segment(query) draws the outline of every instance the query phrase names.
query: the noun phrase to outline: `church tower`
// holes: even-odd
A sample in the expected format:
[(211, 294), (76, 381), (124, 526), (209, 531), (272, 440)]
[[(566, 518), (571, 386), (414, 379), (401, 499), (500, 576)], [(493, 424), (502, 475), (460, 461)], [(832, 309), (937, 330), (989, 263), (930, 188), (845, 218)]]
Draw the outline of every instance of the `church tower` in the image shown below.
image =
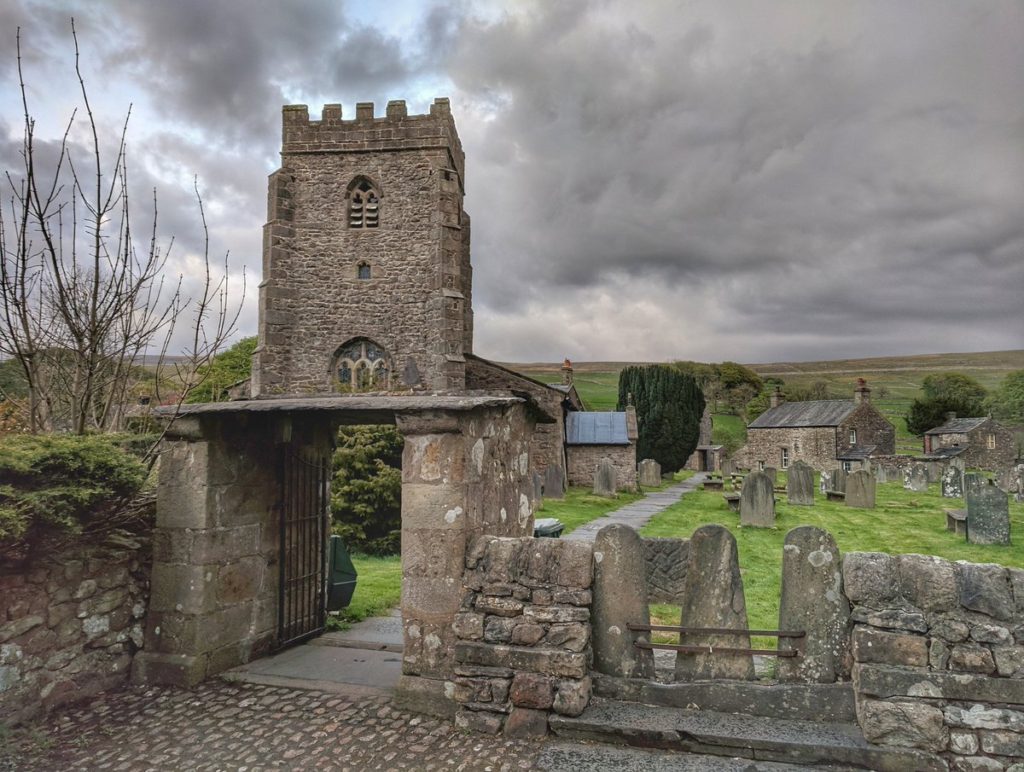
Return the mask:
[(385, 117), (375, 119), (373, 103), (357, 103), (355, 119), (343, 120), (341, 105), (325, 105), (320, 121), (310, 120), (306, 105), (283, 107), (282, 167), (270, 176), (259, 302), (259, 340), (253, 361), (252, 393), (254, 397), (351, 393), (453, 392), (465, 390), (465, 354), (472, 352), (470, 221), (463, 209), (464, 155), (447, 99), (436, 99), (428, 115), (407, 115), (405, 101), (389, 101)]

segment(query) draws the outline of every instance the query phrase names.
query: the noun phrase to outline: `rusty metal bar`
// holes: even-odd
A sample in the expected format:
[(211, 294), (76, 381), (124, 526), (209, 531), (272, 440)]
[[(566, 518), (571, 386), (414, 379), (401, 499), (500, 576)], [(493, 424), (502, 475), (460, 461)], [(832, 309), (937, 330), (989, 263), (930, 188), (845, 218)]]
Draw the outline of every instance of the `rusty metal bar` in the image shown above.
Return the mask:
[(756, 630), (717, 628), (700, 628), (660, 625), (647, 625), (628, 623), (627, 628), (631, 631), (677, 632), (681, 634), (702, 634), (748, 636), (766, 636), (782, 638), (802, 638), (806, 636), (806, 631)]
[(799, 656), (799, 650), (756, 649), (752, 648), (722, 647), (707, 645), (700, 646), (690, 645), (660, 644), (640, 641), (634, 643), (635, 648), (648, 649), (656, 649), (671, 650), (688, 654), (730, 654), (775, 656), (783, 658), (792, 658)]

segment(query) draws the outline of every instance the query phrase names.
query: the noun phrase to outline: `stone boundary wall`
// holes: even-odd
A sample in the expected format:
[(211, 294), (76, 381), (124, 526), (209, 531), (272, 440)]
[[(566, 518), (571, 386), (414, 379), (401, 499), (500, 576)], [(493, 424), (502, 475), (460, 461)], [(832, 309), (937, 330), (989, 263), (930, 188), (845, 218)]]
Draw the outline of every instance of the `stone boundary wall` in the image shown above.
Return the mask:
[(550, 713), (577, 717), (588, 704), (591, 693), (591, 587), (593, 579), (593, 552), (590, 543), (530, 537), (515, 538), (482, 536), (474, 542), (466, 556), (465, 597), (452, 625), (456, 636), (454, 670), (445, 690), (458, 706), (455, 721), (460, 727), (493, 734), (503, 731), (509, 737), (543, 736), (547, 732)]
[(75, 542), (58, 551), (46, 554), (25, 567), (0, 571), (0, 593), (4, 607), (0, 613), (0, 722), (15, 724), (67, 703), (128, 683), (133, 657), (143, 644), (143, 619), (148, 604), (151, 549), (149, 540), (117, 530), (98, 543)]
[(602, 458), (609, 458), (616, 470), (616, 489), (622, 491), (635, 491), (637, 487), (637, 470), (636, 447), (632, 444), (619, 446), (611, 445), (572, 445), (566, 447), (568, 468), (567, 473), (568, 485), (584, 487), (593, 487), (594, 477)]
[(866, 738), (873, 743), (917, 748), (941, 754), (954, 770), (1024, 770), (1024, 570), (992, 564), (953, 563), (933, 556), (849, 553), (843, 561), (844, 589), (852, 607), (853, 674), (858, 720)]

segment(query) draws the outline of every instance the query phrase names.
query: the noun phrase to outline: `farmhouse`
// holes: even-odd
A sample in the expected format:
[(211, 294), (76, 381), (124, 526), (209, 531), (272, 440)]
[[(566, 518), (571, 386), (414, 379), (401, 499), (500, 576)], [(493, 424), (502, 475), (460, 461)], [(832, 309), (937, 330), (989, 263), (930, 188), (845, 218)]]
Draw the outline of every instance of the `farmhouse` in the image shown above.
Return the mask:
[(737, 464), (755, 469), (770, 466), (784, 469), (797, 460), (802, 460), (819, 470), (831, 469), (840, 464), (849, 469), (874, 456), (895, 454), (895, 428), (870, 402), (870, 389), (863, 379), (858, 379), (852, 400), (821, 400), (798, 402), (784, 402), (778, 390), (772, 395), (769, 409), (748, 425), (747, 443), (736, 455)]
[(948, 413), (944, 424), (925, 432), (923, 442), (925, 458), (941, 460), (955, 457), (963, 461), (965, 466), (993, 470), (1005, 470), (1014, 464), (1017, 455), (1014, 434), (990, 417), (957, 418), (956, 413)]

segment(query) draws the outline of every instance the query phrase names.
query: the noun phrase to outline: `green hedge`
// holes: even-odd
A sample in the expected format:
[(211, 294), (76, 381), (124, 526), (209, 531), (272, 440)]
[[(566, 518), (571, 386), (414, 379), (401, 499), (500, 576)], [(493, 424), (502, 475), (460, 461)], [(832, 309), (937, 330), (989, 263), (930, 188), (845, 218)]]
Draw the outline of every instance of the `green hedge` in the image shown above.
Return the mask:
[(112, 436), (32, 435), (11, 435), (0, 439), (0, 544), (28, 540), (47, 534), (77, 534), (108, 516), (115, 507), (138, 492), (147, 477), (147, 468), (137, 456), (119, 447), (120, 439)]

